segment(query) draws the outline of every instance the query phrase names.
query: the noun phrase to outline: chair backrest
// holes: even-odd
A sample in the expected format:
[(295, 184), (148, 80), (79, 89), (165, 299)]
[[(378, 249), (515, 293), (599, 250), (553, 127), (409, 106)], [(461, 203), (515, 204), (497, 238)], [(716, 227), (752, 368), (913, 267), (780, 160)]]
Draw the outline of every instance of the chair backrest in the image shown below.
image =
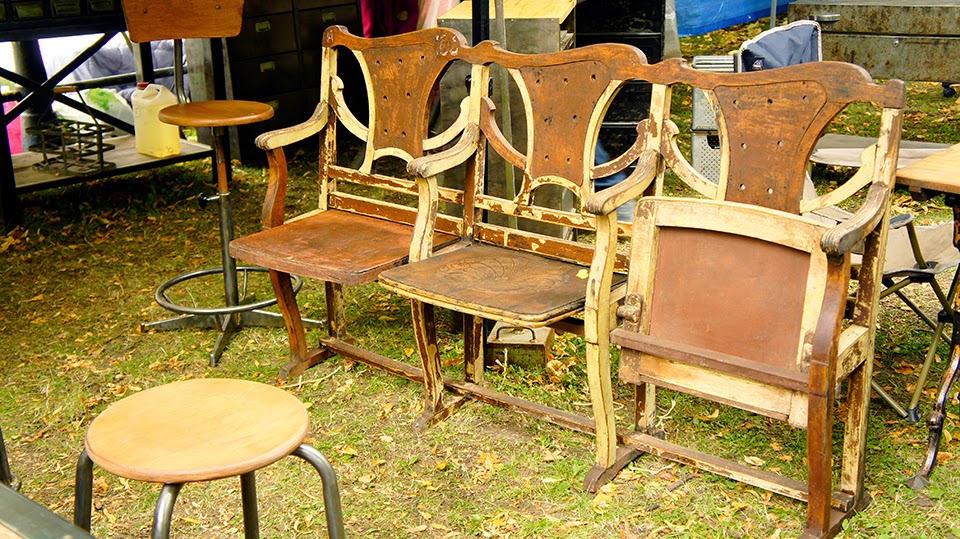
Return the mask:
[[(448, 67), (469, 47), (461, 34), (451, 29), (437, 28), (388, 37), (367, 39), (354, 36), (341, 26), (327, 28), (324, 37), (323, 61), (320, 94), (321, 105), (329, 108), (329, 118), (320, 157), (321, 209), (340, 209), (408, 223), (416, 221), (416, 203), (402, 199), (404, 195), (417, 196), (416, 183), (407, 177), (403, 166), (384, 171), (374, 170), (376, 160), (385, 157), (394, 157), (406, 162), (438, 149), (456, 138), (467, 123), (466, 112), (439, 135), (430, 136), (430, 111), (438, 97), (436, 89), (440, 78)], [(362, 155), (357, 163), (337, 164), (338, 123), (364, 143)], [(337, 75), (341, 54), (353, 55), (363, 74), (364, 87), (347, 88)], [(360, 92), (366, 95), (366, 123), (348, 105), (350, 92)], [(437, 222), (438, 230), (453, 233), (462, 232), (462, 219), (440, 215)], [(440, 188), (439, 199), (444, 202), (463, 204), (463, 190)], [(353, 184), (356, 188), (344, 189), (342, 184)], [(369, 195), (371, 188), (379, 195)]]
[[(506, 70), (521, 96), (526, 133), (524, 140), (512, 142), (506, 138), (497, 122), (493, 101), (482, 98), (480, 126), (487, 148), (519, 171), (517, 192), (499, 196), (491, 195), (482, 183), (475, 185), (471, 211), (478, 212), (471, 233), (475, 239), (583, 263), (589, 263), (593, 252), (590, 246), (513, 226), (496, 224), (493, 218), (479, 219), (481, 213), (590, 231), (596, 229), (595, 218), (584, 210), (584, 202), (594, 193), (594, 179), (598, 177), (595, 153), (601, 121), (616, 93), (647, 60), (638, 49), (619, 44), (600, 44), (553, 53), (533, 55), (513, 53), (498, 48), (488, 41), (473, 47), (471, 61), (496, 65)], [(573, 202), (566, 208), (547, 207), (537, 200), (537, 193), (544, 188), (562, 189)], [(621, 170), (628, 164), (624, 162), (617, 168), (606, 167), (607, 174)]]
[(151, 41), (170, 39), (211, 38), (233, 37), (240, 33), (244, 0), (121, 0), (130, 40), (140, 43)]
[[(892, 186), (904, 97), (904, 83), (895, 80), (876, 85), (866, 71), (855, 65), (836, 62), (816, 62), (757, 72), (727, 74), (692, 70), (681, 58), (658, 63), (652, 71), (655, 95), (671, 93), (662, 86), (686, 85), (701, 89), (715, 105), (720, 143), (720, 177), (717, 183), (711, 182), (693, 168), (682, 155), (677, 144), (678, 128), (669, 118), (669, 105), (652, 109), (653, 132), (663, 133), (660, 150), (668, 167), (689, 186), (707, 198), (753, 204), (797, 214), (804, 213), (838, 204), (871, 183), (879, 182)], [(830, 122), (849, 105), (858, 102), (870, 102), (883, 109), (877, 128), (879, 142), (864, 151), (861, 170), (847, 182), (830, 192), (809, 200), (803, 200), (807, 163), (817, 142)]]

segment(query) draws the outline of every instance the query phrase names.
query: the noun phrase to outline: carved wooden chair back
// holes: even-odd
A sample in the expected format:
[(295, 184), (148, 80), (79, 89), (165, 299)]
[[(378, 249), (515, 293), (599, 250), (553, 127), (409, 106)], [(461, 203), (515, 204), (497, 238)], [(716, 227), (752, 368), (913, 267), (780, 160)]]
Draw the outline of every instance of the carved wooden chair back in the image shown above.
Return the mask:
[[(476, 47), (473, 54), (506, 70), (522, 97), (526, 136), (521, 140), (511, 142), (505, 137), (497, 120), (498, 114), (491, 100), (483, 97), (480, 114), (480, 127), (486, 143), (486, 150), (513, 165), (520, 175), (516, 194), (494, 195), (480, 183), (474, 186), (473, 211), (487, 214), (487, 219), (474, 218), (472, 236), (476, 240), (587, 264), (593, 259), (593, 248), (577, 242), (558, 238), (543, 227), (503, 226), (493, 215), (587, 231), (596, 230), (596, 218), (586, 210), (586, 202), (594, 193), (594, 181), (599, 168), (609, 174), (623, 170), (630, 163), (595, 163), (596, 144), (601, 121), (616, 93), (646, 61), (640, 51), (616, 44), (606, 44), (549, 54), (527, 55), (505, 51), (486, 41)], [(544, 205), (539, 200), (539, 191), (548, 189), (561, 190), (565, 194), (552, 198), (558, 200), (564, 197), (570, 202), (561, 208)], [(620, 231), (628, 234), (629, 227), (621, 225)]]
[[(864, 70), (854, 65), (828, 62), (741, 74), (719, 74), (694, 71), (679, 61), (667, 61), (653, 68), (654, 98), (665, 96), (640, 131), (649, 146), (658, 141), (662, 162), (657, 189), (663, 191), (663, 169), (668, 169), (706, 199), (649, 197), (638, 202), (625, 304), (617, 310), (624, 326), (611, 332), (613, 342), (622, 346), (620, 377), (637, 387), (637, 433), (617, 453), (611, 398), (608, 388), (609, 348), (601, 336), (597, 340), (591, 386), (598, 431), (598, 464), (588, 477), (586, 485), (593, 489), (643, 449), (684, 462), (696, 462), (720, 474), (808, 502), (807, 536), (828, 537), (839, 531), (839, 522), (868, 501), (863, 488), (865, 433), (878, 299), (888, 225), (889, 198), (894, 184), (904, 93), (902, 81), (875, 84)], [(808, 482), (755, 472), (740, 464), (664, 443), (652, 436), (655, 389), (658, 384), (785, 421), (808, 430)], [(877, 144), (864, 151), (864, 167), (848, 182), (810, 201), (801, 200), (807, 160), (827, 124), (850, 103), (868, 100), (882, 109)], [(721, 144), (720, 181), (714, 184), (695, 171), (677, 150), (677, 127), (668, 119), (670, 90), (679, 83), (703, 89), (717, 104)], [(849, 379), (842, 476), (839, 493), (832, 489), (831, 458), (834, 394), (838, 382)], [(866, 187), (866, 195), (859, 209), (845, 222), (829, 228), (800, 214), (840, 202)], [(853, 319), (840, 326), (847, 302), (850, 255), (856, 245), (864, 245), (864, 265), (855, 294)]]
[[(321, 101), (331, 107), (320, 157), (321, 209), (336, 209), (365, 214), (412, 224), (416, 214), (416, 205), (401, 205), (344, 190), (340, 184), (348, 183), (400, 194), (416, 195), (415, 181), (406, 178), (402, 167), (394, 172), (374, 172), (374, 162), (383, 157), (392, 156), (408, 162), (448, 143), (460, 134), (467, 120), (465, 109), (455, 123), (436, 136), (430, 136), (430, 112), (437, 98), (435, 89), (440, 77), (466, 46), (461, 35), (448, 29), (432, 29), (417, 33), (416, 40), (409, 35), (375, 39), (364, 39), (351, 35), (342, 27), (334, 26), (325, 31)], [(338, 123), (364, 143), (362, 157), (356, 165), (337, 164), (337, 145)], [(360, 65), (364, 80), (364, 88), (347, 88), (338, 76), (338, 57), (343, 54), (352, 55)], [(366, 122), (360, 121), (348, 105), (345, 95), (351, 92), (366, 92)], [(461, 219), (441, 215), (436, 225), (442, 230), (457, 234), (461, 229)], [(462, 190), (441, 188), (438, 195), (443, 202), (463, 203)]]
[(851, 103), (872, 101), (877, 107), (893, 109), (885, 112), (879, 132), (888, 132), (902, 102), (899, 85), (876, 85), (866, 72), (838, 62), (817, 62), (764, 71), (735, 74), (723, 74), (694, 70), (677, 58), (658, 64), (657, 77), (662, 84), (681, 84), (702, 90), (716, 112), (720, 146), (720, 179), (715, 184), (695, 170), (678, 151), (676, 141), (679, 131), (668, 117), (670, 109), (661, 109), (659, 118), (665, 133), (661, 150), (668, 168), (689, 186), (707, 198), (754, 204), (793, 213), (805, 213), (834, 205), (849, 198), (858, 191), (888, 174), (879, 170), (890, 142), (883, 141), (866, 149), (860, 173), (831, 192), (810, 200), (803, 200), (803, 189), (808, 161), (817, 142), (833, 119)]

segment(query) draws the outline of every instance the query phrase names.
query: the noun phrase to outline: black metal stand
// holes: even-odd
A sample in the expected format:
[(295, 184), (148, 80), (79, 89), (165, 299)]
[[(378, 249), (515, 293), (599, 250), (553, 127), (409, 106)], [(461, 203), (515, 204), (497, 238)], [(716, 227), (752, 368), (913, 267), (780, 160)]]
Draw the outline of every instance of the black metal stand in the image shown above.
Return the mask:
[[(930, 484), (930, 476), (935, 466), (946, 415), (946, 407), (950, 393), (960, 374), (960, 297), (953, 295), (953, 324), (951, 342), (951, 360), (944, 373), (936, 401), (928, 417), (927, 424), (929, 428), (927, 454), (919, 472), (905, 483), (915, 491), (924, 488)], [(954, 246), (960, 249), (960, 199), (957, 195), (947, 194), (944, 202), (953, 209), (954, 223)]]
[[(281, 314), (260, 310), (276, 303), (276, 297), (257, 302), (254, 298), (241, 298), (238, 283), (238, 270), (246, 276), (248, 272), (267, 272), (264, 268), (237, 267), (235, 259), (229, 255), (229, 245), (233, 238), (233, 220), (228, 188), (231, 177), (231, 170), (228, 149), (227, 132), (225, 128), (217, 127), (213, 130), (214, 163), (218, 192), (213, 196), (200, 198), (206, 201), (217, 201), (219, 210), (219, 226), (221, 242), (222, 267), (200, 270), (178, 276), (164, 283), (155, 291), (156, 302), (167, 309), (182, 315), (154, 322), (141, 324), (141, 330), (171, 330), (192, 328), (201, 329), (217, 329), (220, 334), (210, 356), (210, 366), (216, 366), (225, 348), (235, 333), (245, 326), (268, 327), (286, 327)], [(195, 308), (177, 304), (167, 296), (167, 290), (179, 283), (213, 274), (223, 274), (223, 281), (225, 306), (214, 308)], [(322, 323), (316, 320), (304, 319), (304, 326), (314, 328), (321, 327)], [(299, 291), (303, 281), (294, 276), (294, 291)]]

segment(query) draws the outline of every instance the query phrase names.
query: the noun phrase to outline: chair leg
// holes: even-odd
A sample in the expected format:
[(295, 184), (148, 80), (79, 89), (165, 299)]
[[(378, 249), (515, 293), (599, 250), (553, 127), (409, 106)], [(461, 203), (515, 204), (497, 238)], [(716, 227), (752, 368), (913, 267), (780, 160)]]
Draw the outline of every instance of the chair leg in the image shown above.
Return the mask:
[(259, 523), (258, 508), (256, 488), (256, 471), (251, 471), (240, 476), (242, 505), (244, 528), (244, 539), (259, 539)]
[(873, 364), (872, 359), (868, 359), (848, 376), (847, 401), (847, 415), (844, 427), (844, 436), (840, 490), (853, 496), (855, 506), (864, 506), (868, 501), (863, 490), (865, 471), (867, 428)]
[(151, 539), (169, 539), (173, 511), (176, 500), (183, 484), (165, 484), (160, 493), (155, 510), (152, 530)]
[[(596, 428), (595, 436), (596, 446), (596, 458), (594, 467), (588, 472), (584, 482), (584, 487), (587, 491), (594, 492), (610, 479), (608, 471), (616, 460), (617, 444), (610, 367), (609, 346), (605, 339), (600, 339), (601, 345), (591, 342), (588, 337), (586, 352), (586, 361), (590, 393)], [(611, 474), (616, 475), (616, 469)]]
[(288, 273), (270, 270), (269, 275), (279, 307), (283, 315), (284, 322), (287, 330), (290, 349), (290, 363), (284, 367), (285, 372), (300, 363), (307, 357), (307, 348), (305, 330), (302, 319), (296, 299), (291, 277)]
[[(296, 292), (290, 274), (273, 270), (269, 271), (278, 305), (281, 310), (288, 335), (290, 350), (290, 361), (282, 367), (278, 376), (282, 380), (299, 376), (308, 368), (319, 363), (333, 354), (325, 348), (313, 349), (308, 347), (306, 337), (306, 324), (301, 315), (296, 298)], [(312, 327), (320, 323), (312, 320), (308, 320)]]
[(329, 539), (343, 539), (345, 535), (341, 503), (337, 478), (333, 467), (322, 453), (308, 444), (301, 444), (292, 454), (310, 463), (317, 471), (321, 477), (323, 488), (324, 505), (328, 530)]
[(92, 505), (93, 473), (93, 463), (89, 456), (85, 448), (81, 454), (78, 461), (75, 480), (75, 492), (74, 525), (89, 532), (91, 527)]
[(468, 382), (479, 383), (483, 381), (484, 375), (484, 355), (483, 351), (484, 343), (484, 322), (482, 318), (470, 315), (464, 315), (463, 320), (465, 380)]
[(831, 462), (832, 412), (832, 395), (823, 396), (810, 394), (809, 401), (807, 442), (808, 474), (808, 492), (806, 529), (802, 537), (818, 538), (825, 537), (830, 527), (832, 488)]
[(419, 432), (451, 415), (466, 402), (466, 397), (457, 397), (444, 404), (443, 399), (443, 393), (444, 387), (437, 341), (434, 309), (433, 305), (411, 299), (412, 317), (416, 341), (423, 368), (424, 384), (424, 410), (415, 421), (414, 428)]

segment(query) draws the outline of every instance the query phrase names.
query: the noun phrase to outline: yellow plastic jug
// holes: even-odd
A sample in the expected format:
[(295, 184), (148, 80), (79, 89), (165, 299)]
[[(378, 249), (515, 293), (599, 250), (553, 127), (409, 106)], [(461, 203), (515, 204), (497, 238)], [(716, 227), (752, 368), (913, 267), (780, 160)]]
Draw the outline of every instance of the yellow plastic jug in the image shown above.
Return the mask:
[(167, 87), (157, 84), (139, 83), (131, 98), (134, 114), (134, 122), (136, 149), (139, 153), (159, 158), (180, 154), (180, 145), (179, 130), (177, 126), (164, 123), (159, 120), (158, 115), (160, 110), (167, 106), (177, 104), (177, 98)]

